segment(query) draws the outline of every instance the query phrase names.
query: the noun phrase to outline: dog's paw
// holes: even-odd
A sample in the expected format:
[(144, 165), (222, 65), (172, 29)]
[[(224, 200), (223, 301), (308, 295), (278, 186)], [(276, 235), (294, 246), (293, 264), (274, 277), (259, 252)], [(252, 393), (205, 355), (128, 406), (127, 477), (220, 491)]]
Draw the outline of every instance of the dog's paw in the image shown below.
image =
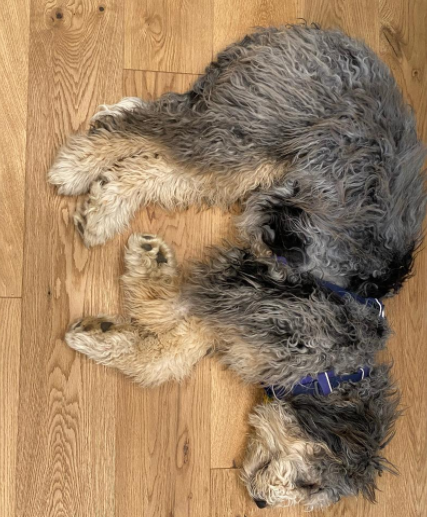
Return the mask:
[(74, 216), (74, 223), (76, 228), (86, 247), (91, 247), (103, 244), (108, 238), (104, 226), (101, 221), (98, 221), (96, 215), (97, 208), (93, 203), (93, 201), (90, 196), (86, 196), (79, 204), (76, 209)]
[(95, 317), (85, 317), (87, 318), (80, 319), (69, 326), (69, 332), (73, 332), (93, 335), (96, 334), (105, 333), (109, 331), (114, 330), (114, 326), (117, 322), (115, 318)]
[(77, 134), (69, 137), (67, 141), (59, 151), (48, 173), (48, 179), (49, 183), (57, 187), (59, 194), (72, 196), (87, 193), (91, 184), (100, 173), (100, 169), (93, 159), (93, 145), (88, 135)]
[(69, 347), (86, 355), (96, 361), (105, 364), (109, 364), (122, 354), (132, 349), (132, 343), (131, 334), (127, 332), (124, 325), (115, 317), (86, 317), (71, 324), (65, 336), (65, 341)]
[(103, 244), (126, 226), (128, 219), (125, 218), (123, 212), (125, 206), (124, 202), (117, 204), (116, 202), (118, 198), (117, 187), (114, 183), (110, 185), (110, 179), (103, 175), (93, 182), (90, 189), (90, 193), (81, 199), (78, 204), (74, 216), (74, 224), (86, 247), (91, 247)]
[(120, 121), (127, 115), (144, 106), (144, 102), (140, 99), (135, 97), (126, 97), (116, 104), (110, 105), (100, 105), (96, 114), (90, 119), (90, 126), (91, 130), (101, 129), (106, 129), (112, 131), (120, 125)]
[(167, 244), (157, 236), (145, 233), (143, 234), (133, 234), (129, 239), (125, 254), (125, 262), (128, 272), (137, 270), (139, 274), (144, 274), (148, 277), (158, 277), (162, 275), (169, 275), (175, 273), (176, 263), (174, 254)]

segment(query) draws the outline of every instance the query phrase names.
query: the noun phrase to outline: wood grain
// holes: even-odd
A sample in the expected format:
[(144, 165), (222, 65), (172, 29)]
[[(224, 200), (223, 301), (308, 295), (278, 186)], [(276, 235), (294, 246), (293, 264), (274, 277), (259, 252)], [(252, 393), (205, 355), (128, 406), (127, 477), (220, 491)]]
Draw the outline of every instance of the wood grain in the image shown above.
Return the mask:
[(299, 0), (298, 16), (309, 24), (314, 23), (318, 24), (324, 28), (339, 28), (347, 32), (354, 37), (362, 39), (372, 48), (378, 52), (379, 38), (379, 32), (378, 1), (366, 0), (349, 1), (343, 0)]
[(254, 386), (245, 385), (232, 371), (226, 369), (215, 360), (212, 365), (211, 418), (211, 467), (219, 469), (232, 468), (237, 468), (241, 466), (245, 448), (246, 437), (249, 431), (247, 422), (249, 414), (256, 402), (262, 398), (261, 390)]
[[(427, 366), (426, 340), (427, 326), (425, 315), (427, 308), (427, 254), (424, 246), (416, 261), (415, 276), (405, 286), (402, 293), (388, 304), (387, 309), (395, 334), (389, 345), (390, 354), (394, 361), (394, 373), (402, 390), (402, 403), (405, 408), (405, 416), (398, 422), (396, 438), (389, 449), (391, 459), (399, 468), (400, 474), (398, 478), (388, 479), (388, 484), (384, 491), (384, 497), (387, 501), (387, 506), (397, 515), (409, 515), (420, 516), (425, 515), (427, 504), (427, 418), (427, 391), (423, 380)], [(427, 101), (427, 37), (424, 29), (427, 18), (427, 2), (410, 2), (405, 5), (396, 0), (388, 2), (380, 0), (380, 55), (390, 66), (405, 96), (414, 108), (417, 118), (419, 134), (427, 142)]]
[(0, 166), (0, 227), (0, 296), (20, 297), (21, 293), (22, 277), (24, 221), (24, 193), (27, 102), (29, 14), (30, 0), (3, 0), (0, 4), (0, 60), (1, 67), (0, 84), (0, 153), (1, 157)]
[(76, 1), (58, 4), (50, 0), (33, 0), (31, 13), (27, 165), (24, 276), (19, 421), (17, 469), (17, 516), (27, 517), (70, 516), (113, 516), (115, 509), (115, 436), (116, 372), (101, 368), (66, 347), (61, 339), (69, 321), (83, 314), (117, 310), (118, 297), (117, 273), (120, 253), (116, 242), (89, 252), (82, 245), (71, 222), (74, 200), (59, 197), (46, 181), (46, 173), (57, 148), (68, 134), (83, 124), (101, 101), (112, 102), (119, 98), (121, 91), (122, 61), (122, 30), (120, 4), (113, 0), (105, 1), (101, 12), (96, 1)]
[(0, 299), (0, 394), (0, 478), (0, 514), (15, 516), (16, 463), (18, 420), (19, 384), (20, 341), (21, 323), (21, 301), (16, 299)]
[(189, 73), (201, 73), (212, 58), (212, 52), (213, 0), (150, 0), (142, 2), (135, 0), (125, 0), (126, 9), (125, 28), (124, 66), (128, 69), (141, 69), (151, 71), (159, 71)]
[(214, 43), (213, 45), (215, 54), (231, 43), (239, 39), (259, 26), (283, 25), (297, 22), (297, 14), (298, 0), (255, 0), (215, 0), (214, 9)]

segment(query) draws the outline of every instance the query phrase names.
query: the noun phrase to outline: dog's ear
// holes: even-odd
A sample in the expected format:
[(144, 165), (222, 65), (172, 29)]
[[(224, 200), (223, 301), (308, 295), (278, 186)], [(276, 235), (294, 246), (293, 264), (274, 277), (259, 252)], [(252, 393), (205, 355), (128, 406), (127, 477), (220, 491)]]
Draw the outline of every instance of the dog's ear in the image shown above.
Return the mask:
[(315, 441), (319, 443), (325, 443), (333, 455), (332, 461), (335, 461), (340, 470), (341, 480), (346, 486), (345, 492), (356, 493), (360, 492), (371, 501), (375, 501), (376, 476), (384, 471), (395, 471), (389, 462), (383, 458), (381, 452), (383, 448), (393, 435), (392, 429), (397, 413), (398, 398), (395, 390), (387, 389), (372, 396), (364, 398), (355, 390), (350, 391), (347, 397), (341, 393), (336, 396), (333, 394), (327, 397), (301, 395), (293, 398), (291, 404), (301, 428)]
[(288, 263), (292, 266), (297, 266), (301, 264), (305, 261), (307, 243), (305, 239), (305, 235), (301, 225), (305, 215), (303, 210), (287, 202), (279, 205), (273, 206), (269, 212), (268, 223), (264, 228), (264, 232), (263, 239), (266, 245), (277, 255), (286, 257)]
[(307, 261), (307, 247), (309, 243), (309, 236), (306, 228), (309, 223), (309, 218), (307, 213), (300, 205), (298, 198), (300, 190), (299, 184), (295, 181), (292, 185), (276, 186), (267, 191), (256, 192), (249, 197), (245, 204), (245, 209), (240, 218), (238, 225), (245, 239), (252, 243), (252, 247), (256, 249), (259, 245), (260, 249), (269, 248), (275, 255), (284, 256), (291, 266), (296, 267)]
[(277, 188), (260, 195), (254, 196), (254, 200), (248, 205), (248, 213), (252, 213), (252, 219), (256, 218), (262, 240), (276, 255), (285, 257), (290, 265), (297, 266), (303, 263), (305, 258), (307, 242), (306, 233), (303, 228), (306, 217), (305, 211), (295, 204), (295, 195), (298, 191), (298, 186), (294, 186), (292, 196), (290, 190)]

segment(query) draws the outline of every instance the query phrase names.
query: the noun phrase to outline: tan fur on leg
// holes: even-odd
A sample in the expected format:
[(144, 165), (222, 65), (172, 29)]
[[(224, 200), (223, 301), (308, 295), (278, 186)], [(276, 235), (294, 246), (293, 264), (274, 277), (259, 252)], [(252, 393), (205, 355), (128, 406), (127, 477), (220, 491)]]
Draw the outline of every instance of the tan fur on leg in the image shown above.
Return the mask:
[(129, 239), (125, 255), (125, 263), (126, 271), (122, 278), (125, 306), (128, 313), (136, 323), (146, 326), (156, 332), (170, 331), (177, 323), (183, 321), (183, 315), (179, 315), (177, 300), (180, 283), (180, 277), (173, 251), (159, 237), (148, 234), (133, 234)]
[(144, 102), (142, 99), (135, 97), (125, 97), (115, 104), (111, 105), (100, 105), (97, 112), (93, 116), (90, 121), (90, 127), (96, 129), (108, 126), (127, 114), (143, 106)]
[(206, 353), (209, 347), (208, 343), (198, 337), (197, 326), (184, 322), (176, 326), (172, 332), (158, 335), (149, 331), (142, 326), (133, 325), (128, 322), (121, 322), (120, 318), (114, 317), (100, 317), (98, 318), (86, 318), (73, 324), (65, 336), (66, 343), (72, 348), (86, 355), (101, 364), (119, 369), (123, 373), (131, 377), (144, 387), (152, 387), (171, 380), (180, 381), (188, 375), (193, 367)]
[(122, 278), (125, 297), (125, 305), (130, 318), (110, 317), (86, 318), (77, 322), (71, 326), (65, 337), (67, 344), (72, 348), (87, 355), (99, 363), (117, 368), (143, 386), (154, 386), (170, 380), (181, 380), (190, 373), (191, 369), (211, 349), (213, 339), (196, 317), (188, 318), (179, 307), (178, 300), (180, 277), (173, 252), (158, 236), (146, 234), (138, 235), (134, 233), (129, 240), (125, 257), (126, 271)]
[(89, 192), (88, 197), (82, 201), (75, 217), (75, 222), (86, 245), (91, 246), (101, 244), (126, 227), (136, 210), (150, 203), (154, 203), (168, 210), (183, 210), (190, 206), (215, 205), (227, 208), (237, 201), (244, 199), (247, 193), (259, 187), (266, 188), (272, 184), (275, 179), (284, 173), (281, 169), (268, 162), (253, 170), (244, 168), (240, 171), (219, 174), (214, 171), (202, 172), (195, 168), (184, 167), (174, 161), (169, 152), (154, 141), (142, 136), (98, 129), (93, 133), (86, 135), (73, 135), (61, 149), (49, 173), (49, 182), (58, 187), (58, 193), (66, 195), (77, 195)]
[(66, 142), (60, 149), (48, 174), (48, 181), (58, 187), (58, 193), (64, 195), (79, 195), (88, 192), (91, 183), (116, 163), (120, 163), (123, 159), (148, 152), (153, 151), (154, 146), (146, 139), (142, 137), (113, 132), (103, 129), (98, 129), (95, 133), (83, 134), (76, 134), (69, 137)]

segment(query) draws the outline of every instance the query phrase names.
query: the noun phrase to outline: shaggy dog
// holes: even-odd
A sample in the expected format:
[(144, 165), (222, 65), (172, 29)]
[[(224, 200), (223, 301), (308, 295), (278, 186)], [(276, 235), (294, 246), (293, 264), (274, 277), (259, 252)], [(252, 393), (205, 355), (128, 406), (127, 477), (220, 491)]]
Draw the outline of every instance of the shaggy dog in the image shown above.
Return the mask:
[(389, 367), (376, 362), (376, 352), (384, 347), (390, 331), (379, 299), (396, 293), (410, 272), (414, 251), (419, 243), (425, 207), (422, 169), (424, 150), (416, 135), (415, 121), (387, 67), (365, 45), (337, 31), (323, 31), (317, 27), (295, 26), (262, 30), (225, 49), (186, 94), (168, 93), (153, 103), (132, 98), (104, 108), (92, 118), (90, 133), (73, 136), (60, 150), (48, 178), (65, 195), (86, 194), (75, 215), (76, 226), (87, 246), (101, 244), (125, 227), (137, 208), (154, 202), (169, 210), (184, 209), (192, 204), (229, 206), (239, 200), (244, 207), (238, 223), (242, 238), (240, 246), (215, 251), (207, 262), (194, 265), (188, 274), (182, 274), (169, 247), (156, 235), (132, 235), (127, 248), (123, 280), (127, 317), (85, 318), (72, 325), (65, 338), (68, 345), (105, 365), (116, 367), (146, 388), (185, 377), (212, 348), (243, 380), (266, 387), (271, 399), (255, 408), (249, 420), (253, 428), (243, 466), (243, 478), (258, 507), (302, 503), (311, 508), (326, 506), (344, 496), (360, 493), (374, 501), (376, 475), (391, 468), (381, 453), (392, 432), (398, 397), (389, 377)]

